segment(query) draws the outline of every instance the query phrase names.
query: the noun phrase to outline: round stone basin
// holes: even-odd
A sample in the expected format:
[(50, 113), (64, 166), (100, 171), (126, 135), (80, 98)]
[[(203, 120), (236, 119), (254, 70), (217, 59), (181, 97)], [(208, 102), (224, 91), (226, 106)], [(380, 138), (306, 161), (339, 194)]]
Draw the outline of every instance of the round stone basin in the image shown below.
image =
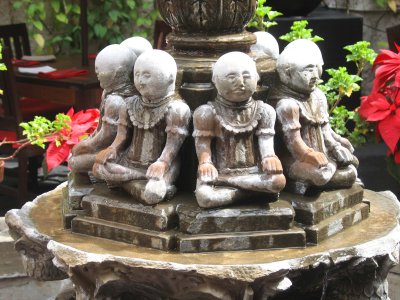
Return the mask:
[[(398, 201), (389, 194), (365, 191), (364, 198), (370, 202), (371, 210), (369, 218), (334, 236), (315, 246), (310, 246), (304, 249), (289, 249), (202, 253), (175, 253), (145, 248), (104, 239), (74, 234), (67, 230), (63, 229), (61, 207), (63, 185), (53, 191), (39, 197), (19, 210), (13, 210), (7, 213), (6, 221), (14, 238), (17, 239), (16, 247), (29, 261), (37, 266), (39, 260), (47, 260), (47, 267), (52, 263), (74, 282), (78, 294), (82, 297), (117, 296), (114, 284), (130, 295), (152, 295), (174, 297), (185, 299), (194, 293), (199, 293), (203, 296), (197, 299), (218, 299), (220, 293), (231, 295), (225, 299), (240, 299), (246, 295), (253, 295), (256, 300), (258, 295), (287, 293), (306, 294), (319, 290), (324, 292), (327, 299), (335, 299), (335, 291), (344, 289), (337, 287), (344, 277), (355, 276), (354, 284), (376, 285), (377, 278), (363, 277), (380, 269), (381, 291), (385, 290), (384, 286), (388, 270), (398, 262), (400, 238), (400, 228), (398, 224), (400, 210)], [(42, 252), (48, 255), (33, 256), (29, 243), (42, 246)], [(360, 276), (359, 267), (364, 270)], [(205, 288), (199, 291), (199, 285)], [(186, 286), (184, 293), (181, 286)], [(178, 297), (182, 293), (187, 296)]]

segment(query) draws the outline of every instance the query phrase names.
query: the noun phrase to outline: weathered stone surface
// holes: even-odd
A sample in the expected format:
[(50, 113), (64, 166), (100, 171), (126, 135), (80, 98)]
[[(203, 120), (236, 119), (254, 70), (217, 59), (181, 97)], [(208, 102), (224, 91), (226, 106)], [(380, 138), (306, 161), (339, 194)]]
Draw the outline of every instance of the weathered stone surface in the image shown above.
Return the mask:
[(71, 172), (68, 176), (68, 184), (63, 189), (63, 204), (62, 208), (63, 214), (63, 222), (64, 228), (69, 229), (71, 228), (71, 220), (78, 215), (82, 215), (84, 213), (81, 206), (81, 202), (83, 197), (88, 194), (93, 190), (93, 186), (90, 179), (88, 175), (80, 174)]
[(369, 213), (369, 205), (364, 203), (360, 203), (352, 207), (340, 212), (333, 216), (322, 221), (316, 225), (310, 226), (303, 226), (306, 232), (307, 238), (307, 243), (317, 244), (335, 234), (339, 232), (344, 230), (349, 227), (360, 222), (368, 217)]
[(234, 251), (247, 250), (272, 249), (281, 248), (301, 248), (306, 246), (305, 232), (301, 229), (297, 228), (286, 230), (274, 230), (268, 231), (246, 232), (212, 234), (195, 235), (179, 234), (177, 236), (177, 250), (183, 253), (194, 252)]
[(66, 197), (68, 200), (69, 210), (77, 210), (81, 209), (81, 201), (84, 196), (88, 194), (93, 190), (93, 186), (90, 180), (89, 176), (77, 173), (70, 172), (68, 176), (68, 186), (66, 189)]
[(175, 249), (175, 233), (170, 231), (164, 232), (152, 231), (129, 225), (98, 219), (87, 217), (77, 217), (72, 220), (72, 224), (71, 228), (72, 232), (104, 238), (127, 243), (166, 251)]
[(60, 188), (55, 191), (39, 197), (32, 203), (26, 204), (22, 210), (12, 210), (5, 219), (13, 232), (26, 237), (25, 249), (20, 249), (22, 255), (31, 258), (33, 253), (26, 251), (44, 242), (46, 246), (40, 248), (41, 254), (34, 257), (36, 261), (44, 260), (45, 264), (35, 264), (50, 267), (47, 262), (53, 264), (68, 274), (76, 287), (77, 299), (117, 299), (123, 297), (133, 299), (264, 299), (276, 296), (280, 299), (312, 299), (325, 294), (325, 299), (356, 299), (352, 293), (358, 290), (363, 299), (386, 299), (387, 286), (386, 277), (391, 267), (399, 262), (400, 230), (398, 223), (400, 215), (400, 206), (397, 200), (382, 194), (365, 190), (366, 198), (371, 202), (371, 214), (367, 219), (313, 247), (264, 251), (237, 251), (233, 252), (189, 253), (164, 252), (99, 238), (74, 234), (62, 228), (61, 213)]
[(289, 201), (293, 206), (296, 212), (295, 219), (298, 222), (307, 225), (314, 225), (327, 218), (347, 208), (349, 208), (363, 201), (363, 190), (360, 186), (355, 184), (349, 189), (344, 189), (320, 192), (322, 193), (312, 196), (304, 196), (286, 193), (282, 193), (281, 199)]
[(8, 211), (5, 216), (5, 221), (9, 228), (10, 236), (16, 241), (14, 246), (16, 251), (22, 255), (23, 259), (23, 263), (25, 270), (28, 275), (40, 280), (58, 280), (68, 278), (67, 274), (55, 267), (52, 261), (54, 257), (47, 249), (47, 245), (50, 239), (49, 235), (43, 235), (34, 229), (34, 223), (31, 219), (36, 217), (32, 212), (32, 210), (40, 199), (48, 199), (51, 201), (55, 197), (59, 207), (54, 212), (53, 207), (45, 206), (40, 208), (35, 215), (46, 218), (46, 226), (51, 230), (57, 227), (60, 231), (62, 224), (61, 217), (55, 222), (50, 217), (55, 214), (61, 214), (62, 190), (66, 185), (64, 182), (53, 191), (41, 195), (32, 202), (28, 202), (19, 210), (16, 209)]
[(83, 198), (82, 202), (82, 206), (85, 211), (87, 216), (134, 226), (139, 226), (145, 229), (162, 231), (171, 229), (177, 226), (178, 221), (176, 213), (176, 209), (177, 201), (164, 202), (154, 206), (144, 205), (134, 200), (126, 193), (118, 191), (110, 191), (105, 184), (97, 184), (92, 192)]
[(200, 208), (194, 198), (192, 199), (187, 199), (176, 207), (179, 218), (179, 227), (182, 232), (193, 234), (202, 234), (230, 232), (264, 231), (269, 230), (283, 230), (290, 229), (293, 223), (294, 215), (294, 211), (290, 204), (286, 201), (278, 201), (270, 203), (258, 203), (247, 205), (240, 205), (217, 209), (211, 209), (205, 210)]

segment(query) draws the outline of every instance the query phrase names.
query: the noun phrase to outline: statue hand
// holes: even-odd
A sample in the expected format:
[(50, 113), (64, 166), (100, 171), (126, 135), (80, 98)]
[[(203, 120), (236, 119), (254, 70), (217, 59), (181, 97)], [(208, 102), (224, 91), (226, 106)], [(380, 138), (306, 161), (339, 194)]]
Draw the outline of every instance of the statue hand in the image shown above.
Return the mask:
[(73, 147), (72, 151), (72, 155), (75, 156), (83, 154), (89, 154), (94, 152), (94, 151), (87, 141), (88, 140), (83, 140), (78, 144)]
[(207, 162), (199, 165), (198, 170), (198, 175), (201, 182), (208, 183), (213, 182), (217, 179), (218, 175), (218, 171), (217, 170), (211, 162)]
[(326, 156), (322, 153), (317, 151), (312, 150), (306, 153), (305, 153), (301, 159), (302, 162), (308, 163), (319, 168), (327, 165), (328, 164), (328, 160)]
[(354, 149), (352, 145), (348, 139), (341, 137), (340, 142), (341, 145), (347, 149), (352, 153), (354, 152)]
[(335, 158), (338, 163), (345, 164), (350, 164), (353, 160), (353, 156), (351, 152), (346, 148), (340, 145), (337, 145), (337, 146), (333, 148), (332, 153), (333, 157)]
[(96, 156), (95, 161), (96, 163), (104, 165), (108, 160), (111, 160), (116, 159), (116, 151), (114, 148), (110, 148), (110, 147), (99, 152)]
[(162, 161), (156, 161), (148, 167), (147, 171), (146, 176), (148, 179), (158, 179), (158, 180), (162, 179), (164, 175), (168, 168), (168, 164), (166, 162)]
[(265, 157), (262, 161), (262, 171), (268, 174), (282, 174), (283, 172), (283, 170), (281, 162), (276, 156), (268, 156), (270, 157)]

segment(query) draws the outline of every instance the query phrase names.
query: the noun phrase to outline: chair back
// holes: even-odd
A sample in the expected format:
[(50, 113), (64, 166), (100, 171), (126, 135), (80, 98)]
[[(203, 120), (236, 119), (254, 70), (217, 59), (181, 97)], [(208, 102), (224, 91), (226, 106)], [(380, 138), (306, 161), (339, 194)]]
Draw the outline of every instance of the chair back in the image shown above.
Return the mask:
[(25, 23), (20, 23), (18, 24), (14, 24), (4, 25), (0, 26), (0, 41), (4, 46), (9, 48), (11, 52), (11, 57), (14, 58), (19, 59), (24, 55), (31, 55), (31, 51), (28, 34), (27, 28)]
[(16, 85), (14, 72), (13, 67), (11, 61), (11, 56), (9, 47), (3, 47), (3, 63), (6, 65), (7, 69), (6, 71), (0, 71), (0, 87), (3, 91), (3, 95), (0, 95), (1, 102), (0, 121), (0, 130), (7, 131), (13, 131), (17, 133), (17, 137), (18, 139), (22, 138), (22, 130), (19, 124), (23, 121), (22, 116), (18, 94), (16, 89)]

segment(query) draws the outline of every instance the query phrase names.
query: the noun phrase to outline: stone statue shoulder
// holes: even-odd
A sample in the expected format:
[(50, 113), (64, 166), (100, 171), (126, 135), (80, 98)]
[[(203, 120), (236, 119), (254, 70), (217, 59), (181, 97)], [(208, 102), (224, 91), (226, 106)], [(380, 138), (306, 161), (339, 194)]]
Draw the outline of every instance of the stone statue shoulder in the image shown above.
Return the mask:
[(262, 101), (258, 100), (257, 99), (258, 105), (258, 113), (260, 117), (259, 119), (258, 126), (256, 131), (256, 135), (274, 135), (275, 133), (274, 129), (275, 125), (276, 117), (276, 113), (273, 107), (270, 105)]
[(193, 116), (193, 124), (194, 128), (193, 133), (193, 137), (215, 137), (215, 112), (211, 104), (205, 104), (200, 106), (194, 111)]
[(188, 129), (189, 123), (191, 116), (191, 111), (188, 105), (181, 99), (173, 95), (167, 106), (166, 116), (166, 120), (167, 126), (165, 131), (183, 135), (188, 136)]
[(122, 106), (123, 107), (125, 103), (124, 98), (116, 94), (108, 94), (104, 99), (102, 105), (101, 111), (102, 115), (102, 121), (108, 123), (112, 125), (117, 125), (119, 116), (119, 112)]

